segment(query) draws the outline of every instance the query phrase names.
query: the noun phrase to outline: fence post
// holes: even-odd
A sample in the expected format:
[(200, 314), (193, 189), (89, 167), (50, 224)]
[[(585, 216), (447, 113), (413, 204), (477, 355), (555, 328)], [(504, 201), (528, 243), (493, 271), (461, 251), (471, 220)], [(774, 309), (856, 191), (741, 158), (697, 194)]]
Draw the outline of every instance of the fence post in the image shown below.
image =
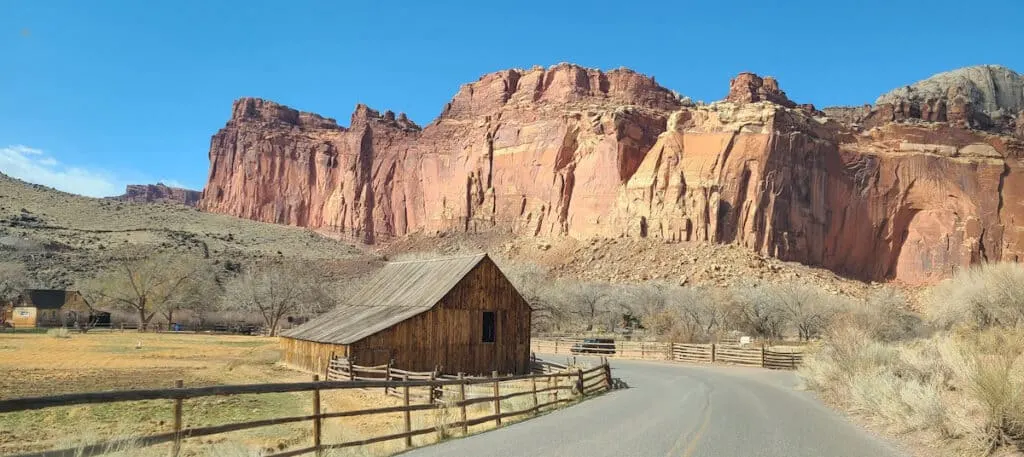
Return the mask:
[(791, 363), (791, 367), (794, 371), (796, 368), (796, 356), (792, 354), (789, 355)]
[(764, 368), (766, 367), (765, 346), (766, 345), (762, 344), (761, 349), (761, 367)]
[[(404, 414), (404, 429), (405, 433), (411, 433), (411, 413), (409, 409), (410, 403), (410, 399), (408, 381), (408, 375), (402, 374), (403, 390), (403, 406), (405, 407)], [(405, 436), (405, 448), (412, 448), (412, 436)]]
[(577, 389), (579, 393), (581, 400), (584, 396), (583, 369), (577, 366)]
[[(384, 380), (386, 381), (390, 381), (391, 379), (391, 366), (393, 362), (393, 358), (392, 360), (391, 358), (386, 366), (385, 371), (386, 371)], [(389, 386), (385, 385), (384, 390), (385, 395), (389, 394), (388, 393), (388, 387)]]
[(645, 343), (641, 341), (640, 344), (641, 359), (645, 359)]
[(558, 343), (559, 339), (556, 337), (554, 340), (554, 349), (553, 353), (556, 354), (558, 354)]
[(355, 380), (354, 369), (353, 363), (351, 358), (347, 358), (350, 382)]
[(669, 353), (669, 360), (674, 361), (675, 361), (675, 344), (674, 342), (670, 342)]
[(611, 370), (609, 362), (607, 357), (604, 362), (604, 366), (606, 385), (607, 390), (611, 391), (612, 387), (612, 381)]
[(716, 344), (712, 342), (711, 347), (711, 363), (715, 363), (716, 361)]
[(502, 423), (500, 415), (501, 415), (500, 398), (499, 399), (500, 393), (499, 381), (496, 381), (499, 375), (497, 370), (492, 371), (492, 378), (496, 379), (493, 381), (494, 410), (494, 414), (497, 416), (495, 420), (496, 427), (501, 427)]
[[(321, 442), (322, 432), (321, 407), (321, 396), (318, 384), (313, 391), (313, 413), (314, 417), (313, 422), (313, 434), (315, 454), (318, 457), (322, 456)], [(320, 378), (315, 373), (312, 377), (313, 383), (319, 383)]]
[(463, 436), (468, 435), (467, 413), (466, 398), (466, 384), (464, 380), (464, 373), (460, 372), (458, 375), (459, 382), (460, 412), (460, 417), (462, 425), (462, 432)]
[[(175, 398), (173, 406), (173, 425), (174, 439), (172, 447), (171, 456), (176, 457), (180, 455), (182, 436), (182, 412), (183, 400), (180, 398)], [(183, 380), (176, 380), (173, 386), (177, 389), (181, 389), (183, 386)]]
[(428, 394), (427, 398), (430, 405), (434, 402), (436, 392), (435, 391), (435, 386), (432, 382), (436, 380), (436, 371), (430, 373), (429, 378), (431, 383), (428, 387)]
[(537, 407), (539, 403), (538, 400), (537, 392), (536, 377), (530, 377), (531, 384), (532, 396), (532, 405), (533, 405), (532, 409), (535, 415), (538, 412)]
[(554, 385), (554, 389), (552, 390), (553, 394), (553, 398), (556, 403), (558, 400), (558, 376), (548, 376), (548, 386), (552, 388), (552, 384)]

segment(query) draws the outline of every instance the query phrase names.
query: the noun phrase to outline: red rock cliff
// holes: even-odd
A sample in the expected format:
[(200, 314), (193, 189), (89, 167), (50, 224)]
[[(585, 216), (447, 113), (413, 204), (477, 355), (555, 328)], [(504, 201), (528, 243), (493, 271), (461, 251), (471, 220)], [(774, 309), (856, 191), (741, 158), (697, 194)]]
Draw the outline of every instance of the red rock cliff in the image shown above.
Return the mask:
[(503, 223), (523, 233), (584, 235), (615, 231), (602, 220), (612, 211), (616, 189), (629, 178), (663, 127), (670, 111), (679, 106), (679, 98), (647, 77), (628, 70), (602, 72), (564, 64), (547, 69), (511, 70), (490, 74), (462, 87), (437, 120), (421, 130), (402, 115), (380, 114), (364, 106), (357, 107), (348, 128), (339, 127), (334, 121), (258, 99), (237, 100), (230, 121), (211, 139), (211, 169), (202, 208), (263, 221), (333, 229), (369, 241), (418, 231), (470, 230)]
[(167, 186), (162, 183), (157, 184), (139, 185), (127, 185), (125, 194), (112, 198), (117, 200), (134, 202), (147, 203), (161, 202), (168, 203), (177, 203), (189, 206), (196, 206), (199, 202), (202, 195), (201, 191), (192, 190)]
[[(1021, 143), (1010, 136), (1016, 123), (986, 102), (986, 92), (966, 99), (971, 113), (985, 113), (987, 132), (968, 121), (946, 122), (939, 115), (897, 116), (898, 96), (874, 107), (817, 110), (790, 102), (775, 80), (745, 73), (732, 80), (726, 102), (691, 107), (647, 77), (625, 69), (605, 72), (564, 64), (552, 67), (496, 72), (463, 86), (437, 119), (421, 130), (403, 117), (358, 106), (347, 129), (334, 121), (257, 99), (239, 99), (227, 125), (212, 138), (210, 179), (201, 207), (264, 221), (333, 229), (370, 241), (420, 231), (473, 230), (500, 227), (522, 235), (614, 236), (621, 235), (739, 244), (764, 254), (822, 266), (859, 278), (926, 282), (949, 274), (953, 269), (983, 260), (1018, 259), (1021, 253), (1024, 181), (1020, 172)], [(1001, 87), (1016, 87), (1013, 77), (1000, 78)], [(995, 101), (1007, 106), (1017, 103), (1004, 97)]]

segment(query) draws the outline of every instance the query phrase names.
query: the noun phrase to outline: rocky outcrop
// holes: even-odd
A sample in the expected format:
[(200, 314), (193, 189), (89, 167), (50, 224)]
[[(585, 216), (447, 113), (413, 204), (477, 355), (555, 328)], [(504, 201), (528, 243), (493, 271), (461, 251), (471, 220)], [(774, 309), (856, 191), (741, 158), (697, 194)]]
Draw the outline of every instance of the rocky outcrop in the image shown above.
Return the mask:
[(939, 74), (911, 85), (899, 88), (879, 97), (876, 102), (883, 119), (897, 121), (909, 119), (919, 119), (932, 122), (948, 122), (955, 125), (980, 129), (1005, 129), (1015, 114), (1024, 109), (1024, 76), (1004, 67), (991, 65), (964, 68)]
[[(958, 102), (970, 90), (948, 89), (941, 105), (924, 84), (901, 98), (885, 95), (883, 105), (818, 110), (789, 100), (774, 79), (745, 73), (732, 80), (727, 100), (700, 107), (687, 103), (646, 76), (627, 70), (599, 71), (561, 63), (555, 67), (495, 72), (462, 87), (436, 120), (421, 129), (403, 117), (358, 106), (347, 128), (331, 120), (257, 99), (239, 99), (227, 125), (212, 138), (210, 176), (202, 208), (265, 221), (329, 229), (371, 242), (415, 232), (502, 230), (518, 235), (621, 236), (736, 244), (766, 255), (826, 267), (856, 278), (928, 282), (977, 261), (1015, 259), (1021, 255), (1024, 181), (1019, 167), (1024, 146), (1011, 135), (1022, 124), (1003, 114), (1014, 107), (1012, 100), (985, 92)], [(974, 113), (1001, 120), (982, 131)], [(997, 90), (1015, 87), (997, 81)]]
[(127, 185), (125, 193), (112, 199), (123, 201), (143, 203), (173, 203), (182, 204), (188, 206), (197, 206), (202, 196), (202, 192), (188, 189), (167, 186), (162, 183), (155, 184), (133, 185)]
[(762, 78), (756, 74), (745, 72), (740, 74), (730, 81), (730, 90), (725, 100), (734, 103), (749, 103), (763, 101), (771, 102), (783, 106), (791, 108), (796, 106), (795, 102), (790, 101), (786, 95), (780, 88), (777, 81), (771, 77)]

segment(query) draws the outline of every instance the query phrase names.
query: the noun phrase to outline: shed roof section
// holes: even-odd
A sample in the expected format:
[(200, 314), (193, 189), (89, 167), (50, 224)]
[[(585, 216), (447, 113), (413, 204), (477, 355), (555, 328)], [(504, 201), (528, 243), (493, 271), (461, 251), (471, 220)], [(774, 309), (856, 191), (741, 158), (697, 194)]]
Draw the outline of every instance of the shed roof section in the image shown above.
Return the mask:
[(299, 327), (282, 333), (283, 337), (333, 344), (350, 344), (431, 309), (473, 269), (486, 258), (486, 254), (423, 260), (393, 262), (387, 263), (360, 291), (331, 311)]

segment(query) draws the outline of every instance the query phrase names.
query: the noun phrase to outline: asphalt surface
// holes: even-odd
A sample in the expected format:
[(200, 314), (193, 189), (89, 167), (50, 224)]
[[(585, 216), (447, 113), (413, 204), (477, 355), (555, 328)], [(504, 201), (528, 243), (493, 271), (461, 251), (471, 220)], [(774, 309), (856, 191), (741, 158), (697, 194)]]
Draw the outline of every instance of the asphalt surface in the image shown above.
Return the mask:
[(667, 363), (612, 360), (613, 376), (629, 386), (564, 409), (488, 432), (414, 450), (401, 455), (411, 457), (493, 456), (554, 457), (625, 457), (630, 456), (683, 457), (826, 457), (872, 457), (905, 456), (899, 450), (848, 421), (815, 400), (812, 394), (796, 390), (798, 379), (793, 373), (752, 368), (699, 366)]

